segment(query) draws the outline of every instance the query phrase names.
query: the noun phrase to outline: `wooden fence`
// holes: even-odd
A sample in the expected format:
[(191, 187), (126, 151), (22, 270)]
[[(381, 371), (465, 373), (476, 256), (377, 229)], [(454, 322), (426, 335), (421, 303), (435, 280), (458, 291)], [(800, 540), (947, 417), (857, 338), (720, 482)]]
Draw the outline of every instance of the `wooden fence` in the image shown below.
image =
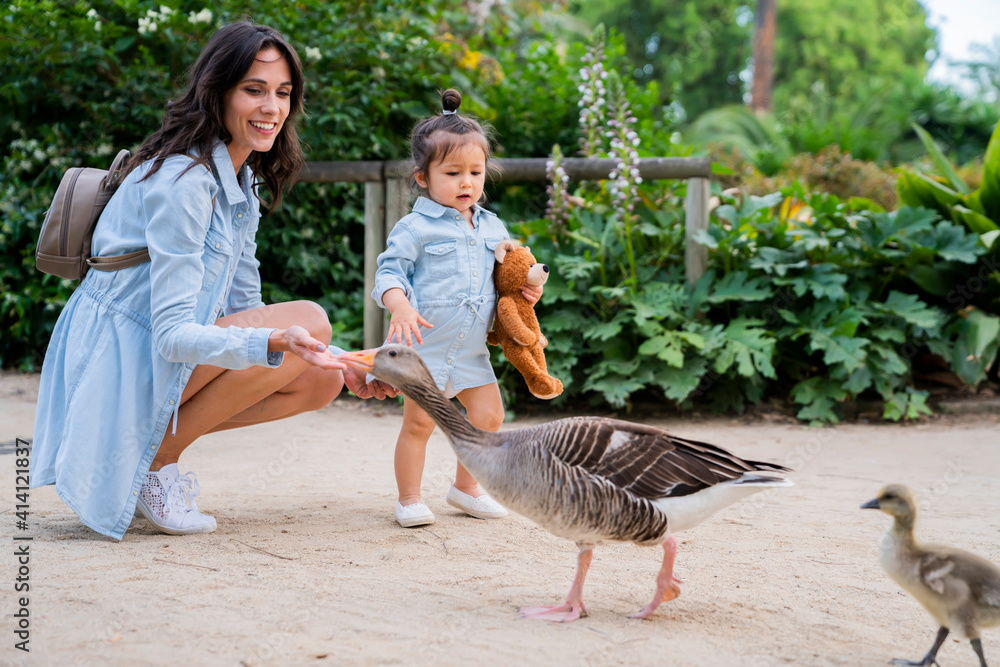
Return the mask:
[[(396, 222), (410, 211), (412, 200), (407, 182), (412, 171), (412, 161), (307, 162), (298, 181), (320, 183), (365, 183), (365, 245), (364, 268), (365, 293), (364, 322), (364, 348), (377, 347), (384, 342), (386, 334), (386, 320), (382, 311), (369, 297), (374, 285), (377, 255), (384, 250), (387, 236)], [(706, 158), (644, 158), (639, 160), (638, 168), (643, 179), (687, 179), (688, 183), (685, 207), (686, 231), (685, 267), (687, 280), (693, 284), (704, 274), (707, 261), (707, 249), (693, 239), (696, 231), (707, 229), (710, 170), (710, 160)], [(575, 180), (605, 180), (619, 161), (612, 159), (567, 158), (561, 162), (569, 178)], [(545, 158), (497, 159), (502, 169), (502, 181), (546, 181)]]

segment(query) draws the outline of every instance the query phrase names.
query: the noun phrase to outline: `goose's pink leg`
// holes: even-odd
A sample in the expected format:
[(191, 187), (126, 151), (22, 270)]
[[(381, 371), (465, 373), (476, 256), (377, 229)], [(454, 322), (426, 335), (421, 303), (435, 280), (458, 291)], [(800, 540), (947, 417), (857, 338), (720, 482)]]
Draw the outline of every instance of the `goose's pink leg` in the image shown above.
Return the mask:
[(673, 566), (677, 551), (677, 541), (675, 536), (670, 536), (667, 541), (663, 543), (664, 556), (660, 572), (657, 577), (657, 587), (652, 601), (639, 612), (631, 617), (642, 619), (646, 618), (653, 613), (660, 603), (674, 599), (681, 593), (678, 584), (684, 583), (673, 575)]
[(522, 607), (518, 611), (526, 618), (559, 622), (569, 622), (588, 615), (582, 600), (582, 592), (584, 581), (592, 559), (592, 547), (581, 548), (578, 557), (578, 565), (573, 584), (564, 605), (552, 606)]

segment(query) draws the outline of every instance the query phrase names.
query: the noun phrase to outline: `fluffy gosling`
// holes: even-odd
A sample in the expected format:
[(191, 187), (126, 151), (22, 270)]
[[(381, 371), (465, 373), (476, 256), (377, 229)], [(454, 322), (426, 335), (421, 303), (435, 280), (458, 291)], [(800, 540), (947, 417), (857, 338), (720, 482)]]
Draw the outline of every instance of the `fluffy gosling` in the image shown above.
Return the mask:
[(980, 639), (980, 629), (1000, 625), (1000, 568), (978, 556), (963, 550), (944, 546), (919, 544), (914, 537), (914, 527), (917, 511), (914, 495), (906, 485), (894, 484), (882, 488), (877, 497), (864, 504), (860, 508), (878, 509), (894, 517), (894, 522), (881, 538), (880, 563), (891, 578), (921, 603), (940, 625), (936, 640), (927, 655), (920, 661), (893, 659), (890, 664), (926, 667), (937, 664), (936, 655), (950, 631), (954, 630), (968, 638), (983, 667), (987, 667)]

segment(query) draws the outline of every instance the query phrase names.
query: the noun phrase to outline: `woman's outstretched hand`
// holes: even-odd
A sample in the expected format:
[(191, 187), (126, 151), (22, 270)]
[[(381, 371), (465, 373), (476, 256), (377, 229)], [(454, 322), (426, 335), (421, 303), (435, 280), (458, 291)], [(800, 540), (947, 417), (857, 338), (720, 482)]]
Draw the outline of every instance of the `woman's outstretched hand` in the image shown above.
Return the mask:
[(306, 329), (296, 324), (286, 329), (273, 331), (268, 340), (268, 351), (287, 352), (294, 354), (313, 366), (329, 370), (343, 370), (348, 367), (327, 350), (327, 346), (320, 341), (312, 337)]
[[(348, 389), (359, 398), (363, 399), (374, 398), (381, 400), (398, 396), (399, 392), (389, 384), (374, 379), (370, 382), (365, 383), (367, 374), (363, 371), (349, 366), (343, 373), (345, 383)], [(372, 352), (375, 350), (367, 350), (364, 352)]]

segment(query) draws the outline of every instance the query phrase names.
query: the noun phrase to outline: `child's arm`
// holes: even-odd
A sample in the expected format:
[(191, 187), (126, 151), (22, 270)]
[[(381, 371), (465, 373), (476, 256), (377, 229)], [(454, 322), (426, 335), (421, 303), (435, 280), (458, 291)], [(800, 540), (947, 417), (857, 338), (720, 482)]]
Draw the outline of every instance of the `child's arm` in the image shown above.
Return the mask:
[(403, 289), (399, 288), (392, 288), (383, 293), (382, 300), (391, 315), (387, 342), (403, 343), (404, 339), (407, 345), (412, 347), (412, 338), (416, 338), (417, 343), (423, 344), (419, 328), (419, 324), (432, 329), (434, 327), (412, 307)]

